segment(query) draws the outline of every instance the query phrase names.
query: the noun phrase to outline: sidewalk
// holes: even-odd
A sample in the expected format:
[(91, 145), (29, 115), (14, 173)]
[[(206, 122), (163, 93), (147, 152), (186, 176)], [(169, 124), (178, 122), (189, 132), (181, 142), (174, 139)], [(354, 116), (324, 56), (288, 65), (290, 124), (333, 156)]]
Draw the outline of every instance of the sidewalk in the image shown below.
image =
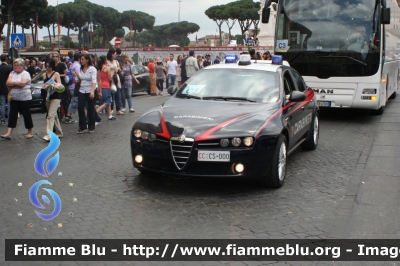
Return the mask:
[(400, 135), (400, 91), (398, 91), (398, 95), (396, 99), (389, 101), (376, 129), (372, 145), (369, 150), (365, 150), (360, 157), (357, 167), (359, 172), (359, 176), (353, 176), (348, 187), (345, 200), (350, 200), (354, 202), (348, 216), (337, 220), (336, 226), (329, 235), (329, 238), (356, 239), (400, 239), (400, 233)]

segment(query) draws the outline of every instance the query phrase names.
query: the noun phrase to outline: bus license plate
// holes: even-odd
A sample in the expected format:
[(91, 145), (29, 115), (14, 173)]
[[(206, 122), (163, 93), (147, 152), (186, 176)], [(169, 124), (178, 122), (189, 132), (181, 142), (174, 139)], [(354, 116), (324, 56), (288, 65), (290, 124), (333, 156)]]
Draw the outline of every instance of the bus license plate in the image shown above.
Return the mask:
[(318, 106), (329, 107), (331, 106), (331, 102), (327, 101), (318, 101)]
[(230, 151), (209, 151), (199, 150), (198, 153), (198, 161), (206, 161), (225, 162), (229, 162), (230, 160)]

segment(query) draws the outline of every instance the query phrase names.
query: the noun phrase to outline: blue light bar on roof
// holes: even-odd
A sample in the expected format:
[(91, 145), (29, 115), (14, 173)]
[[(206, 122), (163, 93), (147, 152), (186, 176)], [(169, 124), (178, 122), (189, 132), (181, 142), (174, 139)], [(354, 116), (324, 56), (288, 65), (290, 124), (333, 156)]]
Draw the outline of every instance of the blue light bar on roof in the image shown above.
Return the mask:
[(237, 59), (237, 56), (234, 54), (227, 54), (225, 57), (225, 63), (236, 63)]
[(272, 64), (282, 65), (283, 59), (281, 55), (276, 55), (272, 56)]

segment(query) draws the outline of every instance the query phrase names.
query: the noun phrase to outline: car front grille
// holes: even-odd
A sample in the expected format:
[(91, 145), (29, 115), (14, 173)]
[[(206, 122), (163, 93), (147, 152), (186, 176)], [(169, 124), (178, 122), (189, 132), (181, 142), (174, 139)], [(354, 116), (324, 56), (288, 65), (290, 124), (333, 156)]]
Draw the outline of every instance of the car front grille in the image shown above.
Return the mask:
[(187, 140), (181, 143), (181, 142), (173, 140), (171, 140), (170, 143), (171, 150), (172, 156), (176, 166), (179, 170), (183, 169), (187, 162), (190, 156), (193, 146), (194, 142), (192, 141), (187, 141)]

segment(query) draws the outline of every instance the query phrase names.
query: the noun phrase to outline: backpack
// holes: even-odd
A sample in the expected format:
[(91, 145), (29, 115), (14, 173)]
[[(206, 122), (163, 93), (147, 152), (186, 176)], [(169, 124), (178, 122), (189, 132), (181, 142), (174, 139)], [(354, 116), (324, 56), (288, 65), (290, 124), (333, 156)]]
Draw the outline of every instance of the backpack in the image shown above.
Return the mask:
[(66, 72), (65, 80), (65, 84), (68, 85), (68, 86), (73, 84), (74, 79), (70, 68), (69, 67), (67, 74)]

